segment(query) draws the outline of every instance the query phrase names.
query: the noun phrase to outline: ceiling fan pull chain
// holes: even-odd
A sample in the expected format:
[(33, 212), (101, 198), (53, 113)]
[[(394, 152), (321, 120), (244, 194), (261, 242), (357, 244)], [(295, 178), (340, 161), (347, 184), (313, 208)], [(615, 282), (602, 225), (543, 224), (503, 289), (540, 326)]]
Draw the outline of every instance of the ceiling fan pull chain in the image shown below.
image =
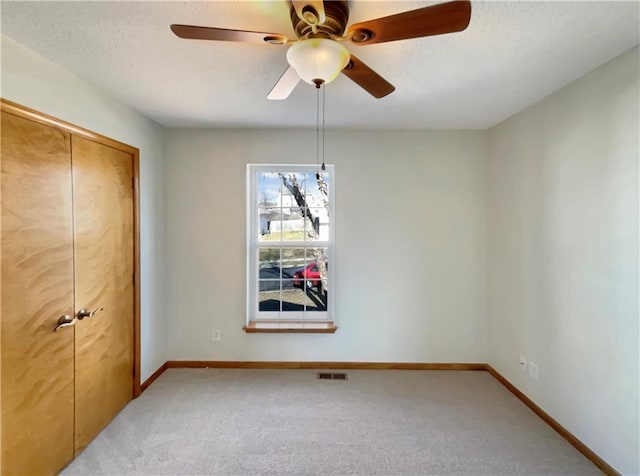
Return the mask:
[(316, 90), (316, 164), (317, 176), (319, 172), (318, 166), (319, 164), (319, 155), (320, 139), (319, 135), (320, 119), (320, 98), (319, 93), (320, 95), (319, 87)]
[(321, 167), (322, 171), (326, 171), (325, 160), (325, 85), (323, 82), (322, 89), (322, 165)]

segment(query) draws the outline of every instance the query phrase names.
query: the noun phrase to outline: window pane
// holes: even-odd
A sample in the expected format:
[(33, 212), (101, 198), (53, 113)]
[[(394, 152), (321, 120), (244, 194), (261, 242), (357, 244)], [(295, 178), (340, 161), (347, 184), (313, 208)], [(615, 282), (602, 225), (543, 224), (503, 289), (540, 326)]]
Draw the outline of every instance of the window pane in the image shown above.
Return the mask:
[(299, 207), (293, 206), (295, 207), (283, 208), (282, 221), (282, 227), (283, 241), (304, 241), (304, 222), (302, 210)]
[(282, 180), (281, 197), (279, 203), (282, 208), (290, 211), (294, 209), (298, 209), (301, 205), (297, 202), (300, 197), (304, 197), (305, 191), (305, 179), (304, 174), (293, 172), (282, 172)]
[(281, 229), (282, 227), (280, 222), (281, 218), (280, 207), (271, 207), (269, 208), (258, 208), (258, 237), (259, 241), (281, 241)]
[(322, 280), (308, 280), (306, 282), (307, 286), (305, 294), (306, 298), (305, 305), (305, 311), (310, 312), (327, 311), (327, 306), (326, 281)]
[(304, 268), (305, 258), (305, 248), (282, 248), (282, 275), (283, 279), (296, 279), (296, 274)]
[(312, 280), (316, 283), (318, 279), (326, 280), (328, 276), (327, 266), (328, 266), (328, 248), (306, 248), (306, 266), (304, 270), (304, 278), (308, 280)]
[(307, 184), (307, 179), (306, 174), (301, 172), (296, 172), (298, 173), (294, 173), (299, 190), (302, 192), (303, 196), (306, 196)]
[(280, 280), (260, 280), (259, 283), (259, 291), (262, 292), (279, 291), (280, 289)]
[(304, 224), (301, 206), (298, 203), (297, 196), (303, 196), (304, 192), (304, 186), (299, 182), (296, 174), (288, 172), (284, 174), (284, 182), (287, 186), (283, 186), (281, 202), (282, 202), (282, 220), (283, 240), (288, 241), (294, 240), (299, 241), (303, 240), (304, 232)]
[(258, 310), (261, 312), (280, 312), (280, 281), (269, 281), (259, 280)]
[(306, 205), (304, 197), (305, 197), (305, 176), (306, 175), (294, 172), (283, 172), (283, 183), (280, 204), (283, 209), (283, 214), (298, 214), (299, 219), (301, 215), (301, 211)]
[(329, 217), (326, 208), (311, 208), (308, 210), (306, 222), (307, 237), (307, 241), (329, 241)]
[(281, 269), (280, 248), (259, 248), (259, 279), (280, 279), (281, 275)]
[(282, 295), (282, 313), (286, 312), (303, 311), (305, 302), (305, 293), (303, 289), (300, 289), (294, 286), (293, 280), (283, 280)]
[(326, 197), (328, 200), (329, 192), (329, 178), (327, 172), (320, 174), (322, 180), (319, 184), (315, 173), (306, 173), (306, 189), (307, 207), (325, 207), (325, 193), (322, 191), (326, 192)]
[(257, 182), (257, 194), (258, 206), (264, 208), (279, 207), (279, 202), (278, 202), (280, 194), (282, 182), (277, 173), (267, 172), (258, 173)]

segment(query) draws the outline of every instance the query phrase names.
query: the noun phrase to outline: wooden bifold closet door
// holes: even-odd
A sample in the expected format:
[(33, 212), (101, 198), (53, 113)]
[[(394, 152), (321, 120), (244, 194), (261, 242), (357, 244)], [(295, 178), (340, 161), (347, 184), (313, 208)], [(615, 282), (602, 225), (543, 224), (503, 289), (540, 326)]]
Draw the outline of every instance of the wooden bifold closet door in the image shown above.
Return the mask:
[(2, 475), (34, 475), (59, 470), (74, 457), (73, 425), (74, 415), (74, 331), (52, 332), (59, 317), (74, 314), (73, 260), (73, 227), (70, 148), (70, 135), (64, 132), (2, 112), (1, 133), (2, 168), (1, 172), (2, 226), (1, 252), (2, 304)]
[(2, 290), (1, 327), (1, 397), (2, 413), (0, 474), (5, 475), (44, 475), (58, 473), (93, 439), (136, 394), (140, 384), (134, 379), (137, 366), (136, 212), (135, 179), (137, 152), (104, 144), (51, 124), (5, 110), (7, 102), (3, 101), (1, 121), (1, 208), (2, 212), (1, 263)]
[(133, 168), (131, 155), (91, 141), (72, 136), (74, 198), (75, 240), (75, 306), (85, 308), (90, 312), (97, 311), (94, 317), (83, 320), (75, 326), (75, 407), (76, 411), (75, 440), (76, 452), (81, 451), (131, 399), (133, 384), (133, 346), (134, 277)]

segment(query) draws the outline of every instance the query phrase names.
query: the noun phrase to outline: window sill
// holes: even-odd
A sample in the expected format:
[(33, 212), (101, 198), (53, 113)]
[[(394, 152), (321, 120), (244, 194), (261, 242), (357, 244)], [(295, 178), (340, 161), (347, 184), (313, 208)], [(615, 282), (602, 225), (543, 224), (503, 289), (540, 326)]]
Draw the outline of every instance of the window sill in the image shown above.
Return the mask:
[(247, 333), (327, 333), (334, 334), (337, 330), (337, 326), (335, 326), (333, 322), (306, 322), (302, 321), (294, 322), (253, 321), (252, 321), (242, 329)]

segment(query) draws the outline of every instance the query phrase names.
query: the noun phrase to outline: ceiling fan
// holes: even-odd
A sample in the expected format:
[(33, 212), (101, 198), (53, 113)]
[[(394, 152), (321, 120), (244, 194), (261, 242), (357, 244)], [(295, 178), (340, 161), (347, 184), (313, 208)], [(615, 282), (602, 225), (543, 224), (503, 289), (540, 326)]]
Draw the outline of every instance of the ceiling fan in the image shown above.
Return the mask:
[(340, 71), (376, 98), (381, 98), (393, 92), (396, 88), (348, 51), (343, 43), (348, 41), (357, 46), (457, 32), (465, 30), (470, 22), (471, 4), (470, 0), (456, 0), (351, 25), (347, 30), (349, 7), (347, 0), (290, 0), (290, 17), (297, 39), (292, 40), (281, 34), (198, 26), (171, 24), (171, 30), (176, 36), (186, 39), (226, 41), (278, 45), (291, 45), (287, 52), (287, 59), (290, 65), (269, 93), (268, 99), (286, 99), (301, 79), (318, 87), (335, 79)]

